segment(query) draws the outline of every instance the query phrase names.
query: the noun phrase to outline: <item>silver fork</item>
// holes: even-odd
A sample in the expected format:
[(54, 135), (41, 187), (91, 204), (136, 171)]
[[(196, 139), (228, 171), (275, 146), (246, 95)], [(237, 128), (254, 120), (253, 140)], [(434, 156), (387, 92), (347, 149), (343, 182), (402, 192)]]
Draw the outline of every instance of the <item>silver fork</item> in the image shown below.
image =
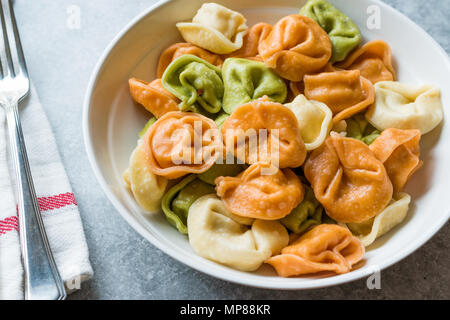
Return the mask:
[(1, 63), (0, 76), (0, 104), (5, 110), (8, 128), (12, 161), (15, 167), (17, 192), (16, 193), (18, 209), (22, 258), (25, 276), (25, 299), (45, 299), (60, 300), (66, 298), (65, 288), (56, 266), (46, 234), (33, 183), (23, 136), (18, 107), (18, 103), (29, 93), (29, 79), (11, 1), (7, 0), (0, 0), (1, 33), (0, 50)]

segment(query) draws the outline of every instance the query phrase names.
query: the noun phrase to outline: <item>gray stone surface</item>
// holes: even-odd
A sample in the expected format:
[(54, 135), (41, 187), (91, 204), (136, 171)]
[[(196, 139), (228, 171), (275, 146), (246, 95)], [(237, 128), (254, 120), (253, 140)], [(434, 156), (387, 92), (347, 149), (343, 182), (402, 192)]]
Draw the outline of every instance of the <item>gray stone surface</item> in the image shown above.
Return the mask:
[[(419, 250), (399, 263), (382, 272), (382, 290), (367, 290), (366, 279), (336, 287), (307, 291), (275, 291), (256, 289), (224, 282), (198, 272), (172, 259), (143, 239), (123, 220), (106, 198), (94, 178), (84, 151), (81, 128), (82, 104), (89, 77), (99, 57), (106, 46), (128, 21), (156, 1), (149, 0), (57, 0), (15, 0), (15, 7), (30, 73), (53, 128), (60, 151), (78, 201), (85, 229), (95, 276), (92, 280), (84, 284), (81, 290), (69, 297), (73, 299), (301, 299), (393, 299), (408, 298), (417, 299), (450, 299), (450, 243), (450, 224), (446, 225), (435, 237)], [(446, 50), (450, 53), (450, 0), (385, 0), (390, 4), (411, 18), (433, 36)], [(81, 10), (81, 29), (70, 30), (67, 26), (67, 11), (70, 5), (78, 5)]]

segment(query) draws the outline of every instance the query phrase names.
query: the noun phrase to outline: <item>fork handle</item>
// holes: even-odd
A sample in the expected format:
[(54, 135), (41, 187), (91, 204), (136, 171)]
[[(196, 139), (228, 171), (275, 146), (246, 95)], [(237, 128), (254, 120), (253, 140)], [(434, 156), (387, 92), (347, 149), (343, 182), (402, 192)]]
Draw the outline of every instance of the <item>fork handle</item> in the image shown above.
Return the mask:
[(11, 152), (11, 158), (15, 168), (16, 178), (16, 196), (19, 219), (19, 231), (23, 264), (25, 276), (24, 286), (25, 292), (25, 299), (30, 300), (59, 300), (67, 298), (63, 282), (59, 274), (46, 234), (34, 187), (25, 145), (24, 140), (17, 103), (13, 103), (10, 107), (5, 108), (8, 128)]

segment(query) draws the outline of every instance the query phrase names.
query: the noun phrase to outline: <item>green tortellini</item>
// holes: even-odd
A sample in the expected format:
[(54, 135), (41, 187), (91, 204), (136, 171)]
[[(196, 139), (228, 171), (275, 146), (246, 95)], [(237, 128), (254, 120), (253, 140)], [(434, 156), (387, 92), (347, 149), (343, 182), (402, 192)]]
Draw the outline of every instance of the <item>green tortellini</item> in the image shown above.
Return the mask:
[(291, 231), (298, 234), (302, 234), (311, 227), (321, 224), (322, 216), (323, 212), (323, 208), (316, 198), (313, 191), (310, 187), (305, 185), (305, 195), (304, 199), (289, 215), (279, 221)]
[(143, 129), (138, 133), (139, 138), (142, 138), (150, 127), (157, 121), (156, 117), (153, 116), (153, 117), (149, 119), (147, 123), (145, 125)]
[(360, 140), (366, 144), (369, 145), (374, 142), (375, 139), (380, 136), (381, 132), (371, 125), (362, 114), (358, 114), (349, 119), (346, 120), (347, 126), (347, 137), (354, 138)]
[(242, 58), (229, 58), (225, 60), (222, 68), (223, 80), (225, 89), (224, 91), (223, 108), (226, 113), (231, 114), (237, 106), (241, 105), (262, 97), (266, 95), (270, 100), (281, 103), (285, 101), (287, 94), (287, 88), (285, 82), (272, 70), (267, 67), (264, 63)]
[(360, 31), (355, 23), (350, 18), (326, 1), (322, 0), (310, 0), (300, 9), (300, 14), (311, 18), (317, 22), (328, 34), (333, 46), (333, 51), (331, 59), (331, 62), (339, 62), (344, 60), (350, 52), (358, 46), (362, 39)]
[(230, 115), (222, 111), (214, 120), (219, 129), (221, 128), (223, 124), (229, 116)]
[(162, 77), (162, 83), (165, 89), (172, 93), (182, 101), (179, 106), (180, 110), (185, 111), (191, 111), (199, 113), (207, 113), (214, 114), (219, 112), (222, 107), (222, 101), (224, 93), (224, 87), (221, 75), (221, 69), (198, 57), (191, 55), (183, 55), (173, 61), (167, 68)]
[(238, 174), (246, 169), (246, 166), (242, 164), (219, 164), (215, 163), (210, 169), (205, 172), (198, 175), (198, 178), (204, 182), (205, 182), (211, 185), (215, 185), (214, 181), (217, 177), (224, 176), (229, 176), (233, 177), (238, 175)]
[(215, 193), (215, 190), (213, 186), (198, 179), (196, 175), (189, 175), (176, 185), (169, 189), (169, 191), (162, 197), (162, 209), (167, 219), (173, 226), (177, 228), (180, 233), (186, 234), (188, 233), (187, 226), (187, 217), (190, 206), (199, 198), (208, 194)]

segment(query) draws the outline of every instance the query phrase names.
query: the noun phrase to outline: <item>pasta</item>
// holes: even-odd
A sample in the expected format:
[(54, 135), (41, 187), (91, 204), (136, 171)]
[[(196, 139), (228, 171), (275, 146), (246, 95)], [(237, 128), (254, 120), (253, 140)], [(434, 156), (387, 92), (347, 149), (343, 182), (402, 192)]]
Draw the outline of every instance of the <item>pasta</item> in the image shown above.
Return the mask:
[(220, 69), (197, 57), (192, 55), (183, 55), (172, 62), (167, 68), (163, 75), (162, 80), (163, 86), (182, 101), (179, 107), (182, 111), (192, 111), (201, 113), (202, 109), (208, 113), (218, 113), (222, 107), (222, 100), (224, 89)]
[(226, 58), (234, 57), (235, 58), (250, 58), (255, 59), (258, 55), (258, 47), (260, 42), (266, 38), (269, 33), (272, 29), (272, 25), (265, 23), (258, 23), (251, 27), (248, 32), (243, 39), (243, 45), (240, 49), (229, 54), (224, 56)]
[(364, 110), (372, 104), (375, 100), (375, 93), (374, 88), (370, 81), (360, 76), (360, 70), (353, 70), (351, 71), (345, 71), (327, 72), (314, 75), (307, 75), (304, 77), (305, 89), (305, 95), (308, 99), (323, 102), (332, 110), (334, 115), (333, 122), (335, 123), (348, 118)]
[(326, 1), (322, 0), (310, 0), (300, 9), (300, 14), (310, 17), (318, 23), (328, 34), (333, 46), (333, 50), (331, 58), (331, 62), (336, 62), (344, 60), (350, 52), (358, 46), (362, 39), (360, 31), (354, 22), (347, 16), (340, 11), (335, 7)]
[(281, 254), (270, 258), (266, 262), (274, 267), (279, 276), (286, 277), (316, 273), (324, 271), (334, 272), (340, 274), (349, 272), (355, 264), (362, 260), (365, 250), (360, 240), (351, 234), (349, 230), (341, 226), (329, 224), (322, 224), (314, 228), (302, 236), (292, 244), (282, 249)]
[(317, 199), (324, 207), (330, 217), (339, 222), (348, 223), (358, 223), (370, 219), (382, 211), (388, 204), (392, 197), (393, 191), (393, 186), (382, 163), (373, 154), (367, 145), (356, 139), (343, 137), (336, 133), (332, 133), (321, 148), (314, 150), (306, 162), (304, 168), (305, 176), (311, 184)]
[(201, 7), (190, 23), (183, 22), (175, 24), (185, 41), (193, 44), (217, 54), (228, 54), (241, 48), (243, 44), (243, 38), (246, 34), (248, 30), (246, 23), (246, 19), (239, 13), (231, 10), (225, 7), (215, 3), (204, 3)]
[(187, 220), (189, 209), (196, 199), (208, 194), (214, 193), (214, 187), (197, 179), (195, 175), (189, 175), (180, 182), (168, 190), (166, 194), (163, 197), (161, 207), (168, 221), (181, 233), (186, 234), (188, 233), (187, 226)]
[(377, 40), (373, 41), (370, 41), (354, 52), (344, 61), (336, 66), (343, 69), (360, 70), (362, 76), (370, 81), (374, 84), (381, 81), (394, 81), (396, 74), (392, 64), (392, 54), (391, 49), (387, 43), (381, 40)]
[[(293, 81), (289, 81), (289, 87), (291, 94), (295, 97), (301, 94), (304, 94), (304, 83), (302, 78), (302, 81), (295, 82)], [(331, 63), (327, 63), (323, 68), (313, 74), (317, 74), (325, 72), (331, 72), (338, 71)]]
[(208, 62), (213, 65), (220, 67), (222, 65), (223, 61), (220, 56), (205, 50), (194, 45), (189, 43), (175, 43), (169, 47), (160, 55), (158, 64), (157, 69), (157, 77), (160, 78), (162, 77), (164, 72), (172, 61), (183, 55), (190, 54), (198, 57)]
[[(175, 179), (180, 177), (189, 173), (202, 173), (209, 169), (215, 162), (223, 150), (223, 144), (220, 136), (211, 135), (211, 129), (219, 130), (213, 121), (199, 114), (179, 112), (169, 112), (155, 122), (147, 132), (144, 138), (144, 144), (146, 151), (150, 170), (155, 174), (171, 179)], [(193, 129), (200, 124), (202, 130), (200, 138), (201, 138), (202, 147), (197, 150), (194, 145), (194, 138), (196, 134)]]
[(191, 21), (175, 24), (185, 40), (168, 46), (159, 57), (155, 80), (148, 82), (133, 77), (128, 80), (131, 98), (153, 114), (138, 135), (138, 144), (123, 175), (123, 179), (139, 206), (147, 212), (162, 211), (169, 223), (188, 239), (192, 248), (199, 256), (241, 271), (255, 271), (264, 263), (271, 264), (279, 276), (286, 277), (324, 272), (338, 274), (349, 273), (364, 256), (366, 247), (401, 223), (407, 217), (411, 196), (402, 192), (410, 178), (424, 164), (420, 159), (420, 137), (436, 128), (443, 121), (443, 107), (439, 89), (432, 85), (413, 85), (394, 82), (396, 75), (390, 46), (381, 39), (360, 44), (363, 37), (357, 25), (343, 12), (325, 0), (305, 0), (298, 14), (287, 15), (273, 25), (261, 21), (248, 28), (246, 19), (242, 14), (215, 3), (203, 3)]
[(153, 117), (149, 119), (142, 130), (139, 132), (138, 137), (141, 138), (142, 138), (150, 127), (157, 121), (156, 117)]
[(194, 202), (189, 211), (188, 220), (188, 224), (189, 242), (196, 253), (205, 258), (231, 267), (243, 271), (255, 271), (262, 265), (265, 260), (275, 254), (277, 254), (288, 244), (289, 238), (287, 231), (279, 222), (271, 221), (254, 220), (246, 218), (239, 217), (229, 212), (223, 204), (221, 200), (214, 195), (207, 195)]
[(368, 110), (365, 116), (372, 125), (381, 131), (389, 128), (408, 129), (416, 129), (420, 130), (422, 134), (426, 134), (438, 126), (443, 119), (443, 109), (441, 99), (440, 91), (437, 87), (429, 85), (414, 85), (395, 82), (385, 81), (375, 84), (376, 101)]
[(291, 81), (301, 81), (304, 75), (318, 71), (328, 63), (332, 53), (332, 46), (329, 38), (326, 32), (313, 20), (307, 17), (299, 15), (289, 15), (277, 22), (269, 34), (259, 45), (258, 51), (267, 66), (274, 69), (281, 77)]
[(308, 186), (304, 186), (305, 190), (305, 195), (303, 201), (288, 215), (280, 220), (283, 225), (291, 231), (297, 234), (302, 234), (310, 228), (321, 224), (323, 208), (320, 204), (315, 197), (312, 189)]
[[(225, 205), (230, 212), (240, 216), (264, 220), (277, 220), (286, 216), (303, 200), (304, 194), (304, 189), (298, 177), (289, 169), (285, 169), (281, 170), (275, 167), (261, 163), (257, 163), (252, 165), (242, 173), (235, 177), (220, 177), (215, 180), (217, 194), (223, 200)], [(263, 169), (270, 170), (271, 175)]]
[(423, 162), (419, 159), (420, 153), (420, 147), (419, 145), (421, 134), (419, 130), (404, 130), (391, 128), (382, 132), (380, 136), (369, 146), (374, 155), (384, 164), (389, 177), (392, 182), (395, 193), (402, 191), (410, 177), (422, 166)]
[(406, 218), (411, 198), (407, 193), (399, 193), (394, 195), (390, 205), (374, 218), (359, 224), (347, 224), (348, 228), (359, 238), (365, 247), (369, 246), (378, 238), (385, 234), (399, 224)]
[(218, 128), (221, 128), (223, 124), (229, 116), (230, 115), (224, 112), (221, 112), (214, 120)]
[[(246, 163), (251, 164), (261, 161), (265, 161), (269, 160), (274, 161), (278, 160), (278, 167), (283, 168), (289, 167), (296, 168), (303, 164), (306, 157), (306, 151), (304, 143), (302, 139), (297, 119), (292, 112), (281, 104), (269, 101), (266, 97), (261, 99), (239, 106), (224, 123), (221, 129), (224, 141), (228, 152)], [(254, 136), (259, 139), (254, 144), (246, 142), (245, 136)], [(260, 141), (267, 142), (267, 150), (263, 150), (264, 146)], [(263, 133), (267, 135), (267, 139), (260, 138)]]
[(298, 95), (292, 103), (284, 105), (287, 107), (294, 113), (297, 118), (302, 138), (305, 144), (306, 150), (311, 151), (321, 146), (325, 140), (332, 127), (332, 112), (325, 104), (314, 101), (310, 101), (303, 95)]
[(380, 135), (380, 131), (373, 127), (365, 118), (363, 114), (357, 114), (351, 118), (346, 120), (346, 136), (360, 140), (366, 144), (371, 145)]
[(245, 165), (237, 164), (221, 164), (215, 163), (210, 169), (205, 172), (198, 175), (198, 178), (202, 181), (207, 183), (211, 185), (215, 185), (215, 181), (218, 177), (223, 176), (229, 176), (233, 177), (237, 175), (246, 169)]
[(174, 111), (178, 111), (178, 104), (179, 100), (162, 86), (160, 79), (156, 79), (150, 83), (140, 80), (136, 78), (129, 78), (129, 84), (130, 94), (134, 101), (144, 106), (144, 108), (153, 114), (157, 119), (163, 115), (168, 112)]
[(163, 177), (153, 174), (147, 162), (145, 150), (141, 140), (131, 155), (128, 168), (125, 175), (125, 181), (130, 189), (137, 203), (145, 210), (151, 213), (158, 212), (161, 206), (161, 200), (164, 194), (168, 181)]
[(270, 69), (266, 67), (264, 63), (240, 58), (230, 58), (225, 60), (222, 71), (224, 85), (223, 110), (229, 114), (233, 112), (236, 107), (259, 98), (266, 96), (272, 101), (282, 103), (286, 100), (287, 90), (286, 85), (282, 79), (274, 72)]

